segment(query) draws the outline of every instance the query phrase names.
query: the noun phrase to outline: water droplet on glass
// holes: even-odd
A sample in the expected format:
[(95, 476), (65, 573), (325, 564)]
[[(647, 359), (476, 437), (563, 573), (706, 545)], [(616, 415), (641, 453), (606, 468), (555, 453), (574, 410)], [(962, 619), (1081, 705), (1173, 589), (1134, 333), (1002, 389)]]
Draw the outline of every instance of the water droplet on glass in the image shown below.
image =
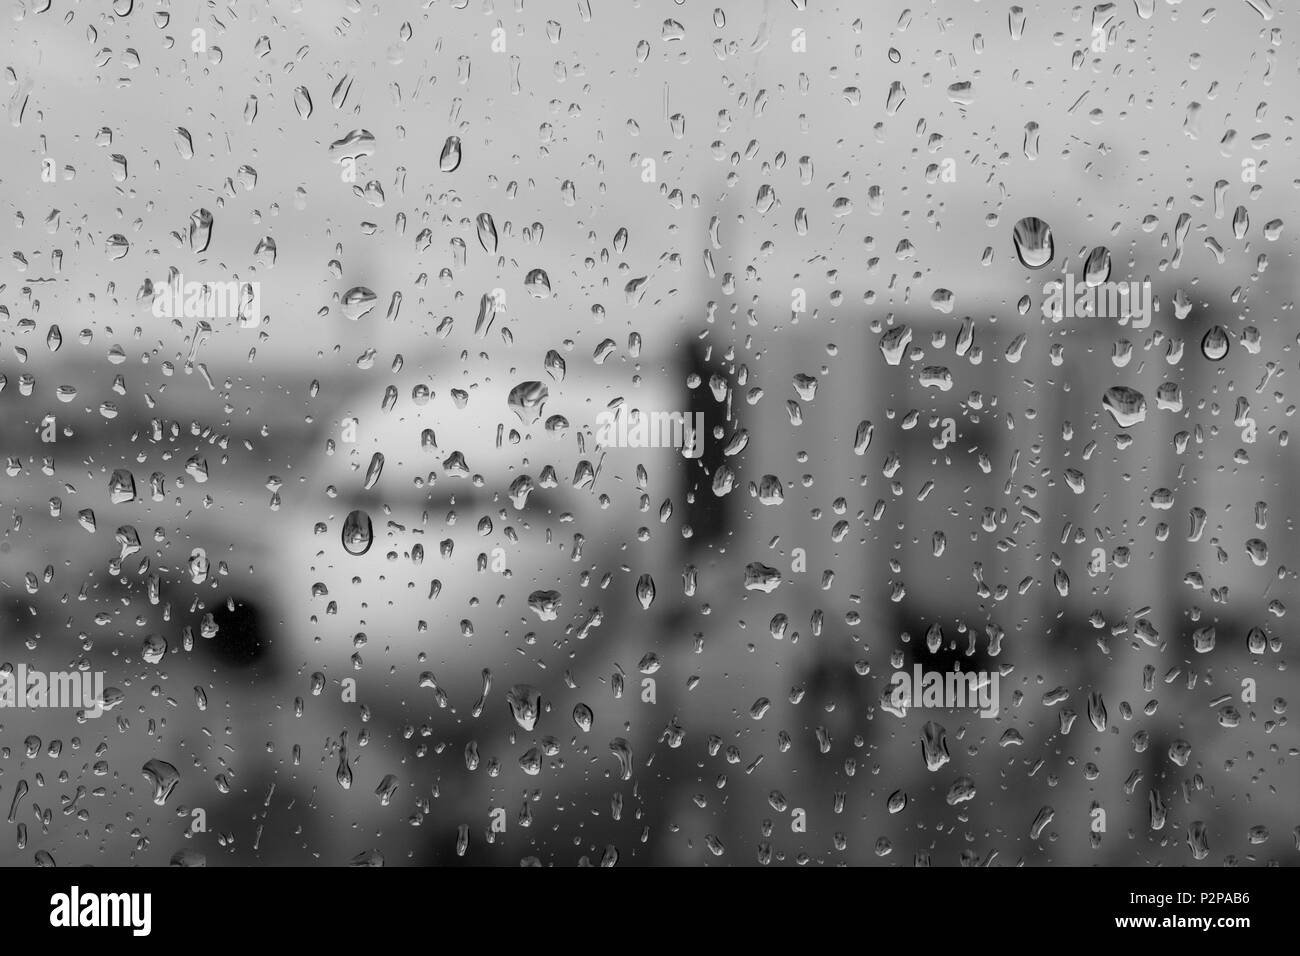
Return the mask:
[(136, 497), (136, 488), (133, 475), (128, 469), (116, 469), (111, 475), (109, 486), (110, 501), (114, 504), (121, 504), (134, 501)]
[(368, 552), (373, 542), (373, 530), (371, 518), (364, 510), (353, 510), (346, 516), (342, 530), (342, 543), (345, 551), (354, 556), (362, 556)]
[(363, 487), (366, 491), (372, 489), (381, 477), (385, 461), (385, 456), (380, 452), (375, 452), (372, 457), (367, 469), (363, 484)]
[(1040, 269), (1050, 264), (1054, 256), (1054, 242), (1051, 228), (1047, 222), (1036, 217), (1024, 217), (1017, 222), (1013, 228), (1013, 245), (1019, 261), (1029, 269)]
[(439, 159), (439, 167), (442, 172), (455, 172), (462, 162), (462, 150), (459, 136), (448, 136), (442, 148)]
[(529, 684), (518, 684), (511, 687), (507, 693), (506, 699), (511, 713), (517, 724), (524, 730), (530, 732), (535, 728), (540, 715), (542, 705), (540, 693)]
[(306, 120), (312, 115), (313, 109), (313, 103), (308, 89), (304, 86), (299, 86), (294, 90), (293, 97), (294, 105), (301, 119)]
[(154, 758), (147, 761), (142, 768), (143, 774), (153, 787), (153, 802), (160, 806), (164, 805), (181, 778), (176, 767), (165, 761)]
[(1212, 361), (1221, 361), (1227, 356), (1230, 346), (1230, 339), (1227, 331), (1223, 326), (1215, 324), (1207, 330), (1201, 341), (1201, 351), (1205, 358)]
[(1145, 397), (1137, 390), (1127, 386), (1115, 386), (1108, 389), (1103, 396), (1102, 404), (1121, 428), (1128, 428), (1145, 421), (1147, 408)]
[(522, 424), (526, 426), (534, 424), (540, 417), (549, 394), (547, 387), (539, 381), (528, 381), (516, 385), (508, 394), (508, 405)]
[(356, 321), (367, 315), (375, 306), (377, 302), (377, 295), (368, 288), (358, 286), (348, 290), (341, 299), (341, 305), (344, 315), (351, 320)]
[(188, 231), (189, 247), (196, 253), (206, 252), (210, 244), (213, 226), (213, 217), (211, 212), (206, 209), (200, 208), (191, 213)]
[(647, 573), (640, 576), (636, 584), (635, 589), (636, 596), (643, 609), (648, 610), (655, 600), (656, 592), (655, 584), (651, 575)]
[(1083, 275), (1086, 285), (1090, 287), (1096, 287), (1101, 285), (1109, 279), (1112, 266), (1110, 251), (1105, 246), (1099, 246), (1092, 249), (1085, 261)]
[(921, 739), (923, 759), (926, 769), (933, 772), (938, 770), (950, 761), (946, 738), (946, 729), (940, 724), (930, 720), (923, 726)]
[(495, 255), (498, 245), (498, 235), (495, 223), (492, 216), (488, 213), (479, 213), (476, 219), (476, 227), (478, 239), (483, 249), (489, 254)]
[(588, 705), (580, 702), (574, 708), (572, 717), (575, 724), (580, 729), (585, 732), (590, 732), (594, 724), (594, 713)]
[(618, 763), (620, 780), (630, 780), (633, 772), (633, 753), (629, 743), (625, 738), (617, 737), (610, 741), (610, 749)]

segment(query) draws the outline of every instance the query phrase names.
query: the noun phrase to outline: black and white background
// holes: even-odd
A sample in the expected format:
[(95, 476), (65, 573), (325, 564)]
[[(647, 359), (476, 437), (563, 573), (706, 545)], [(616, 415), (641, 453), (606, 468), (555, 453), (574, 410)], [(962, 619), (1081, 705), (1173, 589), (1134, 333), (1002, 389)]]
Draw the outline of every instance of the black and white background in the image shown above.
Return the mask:
[[(0, 140), (0, 661), (29, 672), (102, 674), (106, 712), (12, 701), (0, 709), (0, 858), (8, 866), (449, 865), (1268, 866), (1300, 861), (1298, 740), (1291, 718), (1297, 587), (1295, 399), (1296, 11), (1288, 0), (1104, 3), (536, 0), (12, 1), (0, 26), (6, 116)], [(992, 714), (940, 701), (891, 706), (892, 674), (981, 671), (998, 689)], [(698, 458), (600, 426), (612, 412), (703, 421)], [(193, 303), (154, 308), (168, 283), (256, 283), (256, 315)], [(1076, 293), (1054, 314), (1052, 281)]]

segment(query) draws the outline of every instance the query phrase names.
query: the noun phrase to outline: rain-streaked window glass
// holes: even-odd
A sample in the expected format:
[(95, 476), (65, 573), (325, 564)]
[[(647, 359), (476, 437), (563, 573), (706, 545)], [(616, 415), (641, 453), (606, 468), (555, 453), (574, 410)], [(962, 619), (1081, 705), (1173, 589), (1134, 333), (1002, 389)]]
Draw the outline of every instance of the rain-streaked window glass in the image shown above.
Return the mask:
[(0, 31), (6, 109), (0, 182), (0, 751), (0, 861), (10, 864), (1203, 865), (1300, 863), (1290, 610), (1296, 603), (1295, 288), (1296, 11), (1285, 1), (1087, 3), (542, 0), (12, 0)]

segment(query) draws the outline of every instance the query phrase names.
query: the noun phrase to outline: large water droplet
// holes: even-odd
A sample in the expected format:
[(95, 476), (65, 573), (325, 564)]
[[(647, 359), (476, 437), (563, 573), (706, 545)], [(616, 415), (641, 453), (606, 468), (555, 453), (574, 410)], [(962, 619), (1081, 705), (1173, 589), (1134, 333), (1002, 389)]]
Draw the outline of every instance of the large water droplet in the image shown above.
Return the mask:
[(308, 89), (304, 86), (299, 86), (294, 90), (293, 97), (294, 104), (300, 118), (306, 120), (312, 115), (313, 109), (313, 103)]
[(346, 552), (354, 556), (360, 556), (367, 553), (373, 542), (373, 528), (370, 516), (364, 510), (352, 510), (345, 519), (342, 531), (342, 544)]
[(1230, 346), (1230, 340), (1227, 331), (1221, 326), (1216, 324), (1206, 331), (1201, 343), (1201, 350), (1204, 357), (1212, 361), (1221, 361), (1227, 356)]
[(584, 703), (579, 702), (574, 708), (572, 716), (575, 724), (584, 732), (589, 732), (592, 728), (594, 724), (594, 714), (590, 707)]
[(630, 744), (625, 738), (617, 737), (610, 741), (611, 752), (617, 760), (619, 765), (619, 775), (621, 780), (630, 780), (633, 772), (633, 754)]
[(154, 789), (153, 802), (160, 806), (164, 805), (181, 778), (176, 767), (165, 761), (153, 757), (142, 766), (142, 771), (147, 780), (151, 783)]
[(488, 254), (495, 254), (498, 246), (498, 233), (492, 216), (485, 212), (479, 214), (476, 219), (477, 235), (481, 246)]
[(1121, 428), (1128, 428), (1145, 420), (1147, 407), (1145, 397), (1137, 390), (1127, 386), (1116, 386), (1108, 389), (1103, 396), (1102, 404)]
[(121, 504), (134, 501), (136, 497), (136, 488), (133, 475), (128, 469), (117, 469), (111, 474), (109, 486), (110, 499), (113, 504)]
[(534, 298), (543, 299), (548, 298), (551, 294), (551, 287), (549, 277), (543, 269), (537, 268), (529, 271), (525, 278), (525, 286), (527, 290)]
[(380, 452), (375, 452), (372, 456), (372, 458), (367, 469), (363, 484), (364, 489), (369, 490), (373, 488), (378, 481), (382, 473), (385, 462), (385, 456)]
[(441, 152), (439, 160), (439, 167), (442, 172), (455, 172), (462, 162), (462, 151), (460, 138), (454, 135), (447, 137)]
[(1087, 286), (1096, 287), (1107, 281), (1111, 273), (1111, 256), (1109, 250), (1103, 246), (1098, 246), (1091, 250), (1084, 264), (1084, 279)]
[(653, 603), (656, 595), (656, 588), (652, 576), (647, 573), (641, 575), (636, 583), (635, 590), (636, 596), (643, 609), (648, 610)]
[(950, 761), (946, 738), (946, 729), (939, 723), (931, 721), (923, 725), (921, 742), (923, 759), (927, 770), (933, 772), (938, 770)]
[(211, 241), (213, 225), (213, 215), (209, 210), (201, 208), (191, 212), (188, 234), (190, 248), (196, 253), (202, 253), (207, 251)]
[(507, 702), (511, 713), (516, 722), (523, 730), (530, 732), (534, 730), (541, 712), (541, 695), (529, 684), (518, 684), (511, 687), (507, 694)]
[(1036, 217), (1024, 217), (1017, 222), (1013, 228), (1013, 244), (1019, 261), (1029, 269), (1040, 269), (1050, 264), (1054, 256), (1054, 242), (1050, 225), (1045, 221)]
[(530, 609), (543, 621), (555, 620), (557, 616), (557, 609), (561, 603), (561, 593), (554, 590), (539, 590), (531, 593), (527, 602)]
[(753, 562), (747, 565), (744, 575), (744, 588), (748, 591), (758, 590), (767, 593), (771, 593), (780, 585), (782, 577), (781, 572), (777, 569), (758, 562)]
[(543, 407), (549, 395), (547, 387), (539, 381), (527, 381), (515, 386), (508, 395), (508, 404), (521, 423), (527, 426), (535, 423), (542, 413)]
[(341, 300), (342, 312), (351, 320), (356, 321), (368, 314), (374, 307), (377, 301), (376, 293), (365, 287), (355, 287), (346, 291)]

